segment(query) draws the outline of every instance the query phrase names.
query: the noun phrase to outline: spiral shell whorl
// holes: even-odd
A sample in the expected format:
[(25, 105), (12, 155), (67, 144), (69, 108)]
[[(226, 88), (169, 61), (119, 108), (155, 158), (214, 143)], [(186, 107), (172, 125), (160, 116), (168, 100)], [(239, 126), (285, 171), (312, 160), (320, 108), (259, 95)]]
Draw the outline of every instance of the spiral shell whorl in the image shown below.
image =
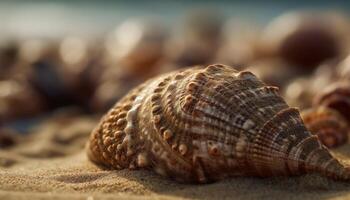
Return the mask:
[(193, 68), (163, 75), (150, 80), (136, 88), (116, 104), (114, 108), (103, 118), (100, 124), (92, 133), (88, 149), (89, 158), (96, 163), (112, 168), (120, 169), (125, 168), (150, 168), (162, 175), (171, 177), (179, 181), (192, 182), (207, 182), (224, 178), (228, 176), (241, 175), (268, 176), (281, 175), (295, 175), (307, 172), (318, 172), (334, 178), (345, 178), (344, 174), (348, 173), (340, 163), (334, 159), (315, 137), (310, 134), (305, 128), (297, 110), (288, 106), (278, 94), (277, 88), (266, 85), (260, 81), (251, 73), (246, 71), (240, 72), (224, 65), (211, 65), (205, 68)]
[(329, 148), (336, 147), (343, 144), (347, 142), (348, 136), (348, 125), (346, 120), (335, 110), (326, 107), (320, 106), (321, 107), (307, 109), (301, 113), (302, 118), (306, 126), (310, 132), (318, 136), (318, 137), (323, 144)]

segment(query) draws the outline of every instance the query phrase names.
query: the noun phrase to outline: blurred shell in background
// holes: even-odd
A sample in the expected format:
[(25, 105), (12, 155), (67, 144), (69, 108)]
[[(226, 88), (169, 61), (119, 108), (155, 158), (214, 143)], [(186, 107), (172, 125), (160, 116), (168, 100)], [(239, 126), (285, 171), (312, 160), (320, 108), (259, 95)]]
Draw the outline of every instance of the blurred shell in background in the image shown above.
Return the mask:
[(348, 138), (348, 125), (346, 120), (336, 111), (332, 109), (326, 107), (322, 107), (313, 108), (305, 110), (300, 114), (306, 126), (310, 132), (318, 136), (318, 137), (323, 144), (329, 148), (336, 147), (343, 144), (347, 142)]
[(19, 51), (18, 46), (18, 41), (11, 41), (13, 40), (7, 41), (8, 40), (4, 41), (0, 41), (0, 80), (9, 78), (9, 75), (11, 71), (18, 58)]
[[(12, 129), (6, 128), (0, 128), (0, 150), (3, 149), (13, 147), (20, 139), (19, 135), (20, 136), (17, 132)], [(0, 166), (4, 164), (3, 163), (2, 164), (0, 159)]]
[(107, 38), (105, 43), (107, 52), (111, 63), (114, 63), (118, 65), (113, 67), (119, 67), (121, 72), (141, 77), (144, 76), (148, 77), (148, 74), (158, 70), (156, 68), (158, 62), (162, 60), (164, 56), (164, 51), (165, 43), (168, 37), (168, 30), (162, 23), (162, 22), (156, 19), (129, 19), (124, 22), (115, 29)]
[(348, 55), (345, 59), (340, 62), (336, 70), (336, 72), (337, 76), (341, 79), (350, 80), (350, 55)]
[[(79, 77), (76, 76), (72, 77), (73, 73), (66, 67), (64, 62), (61, 58), (60, 49), (60, 41), (45, 41), (47, 42), (42, 42), (43, 46), (38, 46), (38, 51), (34, 54), (27, 55), (28, 63), (24, 63), (24, 65), (27, 65), (28, 71), (26, 75), (26, 78), (32, 86), (48, 103), (50, 108), (55, 108), (72, 104), (76, 102), (75, 89), (79, 81)], [(28, 41), (28, 43), (24, 43), (24, 48), (30, 48), (30, 46), (28, 47), (25, 45), (36, 45), (35, 41)], [(26, 52), (29, 54), (31, 51)]]
[(289, 103), (293, 106), (296, 106), (300, 108), (309, 108), (312, 104), (312, 99), (319, 93), (335, 81), (337, 80), (338, 76), (335, 70), (336, 66), (337, 66), (338, 62), (337, 60), (331, 60), (324, 63), (317, 67), (312, 74), (308, 74), (297, 77), (289, 82), (284, 91), (284, 95), (288, 103)]
[(349, 51), (345, 41), (348, 41), (348, 36), (349, 32), (347, 19), (338, 13), (331, 12), (327, 13), (307, 12), (293, 12), (284, 14), (271, 22), (266, 28), (262, 35), (260, 51), (269, 56), (280, 56), (288, 62), (296, 66), (299, 66), (306, 70), (311, 70), (319, 64), (328, 59), (338, 57)]
[(339, 77), (339, 76), (336, 69), (338, 68), (337, 65), (338, 67), (339, 60), (333, 59), (335, 60), (329, 60), (325, 62), (318, 66), (310, 76), (311, 81), (311, 85), (310, 87), (315, 91), (319, 92), (333, 82), (337, 81)]
[(0, 124), (3, 122), (7, 122), (18, 118), (31, 117), (38, 114), (47, 108), (46, 104), (40, 97), (36, 91), (28, 84), (24, 82), (20, 82), (13, 80), (4, 80), (0, 82)]
[(97, 41), (85, 38), (74, 36), (67, 36), (60, 41), (59, 48), (60, 60), (62, 63), (59, 69), (59, 75), (62, 79), (65, 84), (72, 92), (73, 99), (73, 103), (81, 105), (87, 107), (89, 102), (89, 98), (93, 93), (97, 86), (98, 80), (104, 70), (104, 66), (101, 62), (101, 53), (102, 47), (99, 45), (97, 45)]
[(158, 19), (129, 19), (124, 22), (115, 29), (107, 38), (105, 42), (106, 52), (106, 57), (104, 61), (105, 67), (98, 80), (96, 89), (93, 94), (89, 105), (92, 110), (96, 112), (103, 112), (110, 108), (115, 102), (128, 92), (131, 88), (147, 79), (164, 71), (164, 66), (166, 66), (166, 62), (164, 52), (165, 47), (168, 36), (168, 30)]
[(316, 106), (322, 105), (323, 106), (331, 108), (337, 111), (349, 122), (350, 120), (350, 81), (340, 81), (332, 84), (327, 87), (316, 95), (312, 103)]
[(280, 59), (262, 59), (264, 60), (260, 60), (253, 62), (247, 69), (246, 67), (247, 70), (252, 72), (263, 81), (268, 84), (280, 87), (282, 90), (285, 88), (286, 84), (293, 80), (295, 78), (304, 74), (304, 71), (294, 67)]
[(103, 71), (100, 63), (96, 62), (96, 51), (101, 48), (96, 47), (92, 48), (93, 41), (85, 39), (81, 37), (73, 36), (68, 36), (58, 40), (30, 39), (22, 41), (20, 47), (19, 60), (16, 65), (16, 70), (12, 73), (12, 78), (28, 81), (33, 89), (37, 91), (40, 96), (47, 102), (50, 108), (54, 108), (76, 104), (85, 107), (89, 97), (95, 88), (97, 76)]
[(199, 10), (195, 10), (191, 12), (186, 16), (184, 20), (184, 24), (181, 30), (174, 30), (175, 35), (173, 35), (167, 46), (167, 53), (168, 59), (176, 65), (180, 67), (190, 66), (202, 64), (206, 64), (210, 63), (214, 59), (221, 44), (222, 40), (222, 30), (224, 22), (224, 18), (219, 12), (215, 12), (212, 10), (201, 9)]
[[(111, 72), (109, 77), (107, 78), (99, 84), (91, 98), (90, 105), (92, 111), (99, 112), (103, 112), (109, 109), (113, 104), (127, 93), (133, 87), (140, 83), (144, 79), (141, 79), (137, 77), (131, 77), (121, 74)], [(107, 74), (109, 70), (106, 70), (106, 74)]]
[(237, 68), (243, 69), (244, 68), (256, 59), (257, 55), (256, 48), (258, 40), (258, 36), (261, 32), (259, 25), (253, 22), (240, 20), (234, 18), (227, 21), (224, 26), (223, 29), (222, 43), (219, 49), (217, 57), (215, 58), (216, 62), (225, 64), (233, 66)]
[(306, 77), (299, 77), (290, 82), (286, 87), (282, 96), (284, 96), (286, 101), (290, 106), (297, 107), (301, 109), (307, 108), (311, 106), (312, 102), (312, 97), (314, 96), (314, 92), (316, 92), (311, 89), (312, 88), (307, 86), (311, 85), (311, 83), (310, 79)]

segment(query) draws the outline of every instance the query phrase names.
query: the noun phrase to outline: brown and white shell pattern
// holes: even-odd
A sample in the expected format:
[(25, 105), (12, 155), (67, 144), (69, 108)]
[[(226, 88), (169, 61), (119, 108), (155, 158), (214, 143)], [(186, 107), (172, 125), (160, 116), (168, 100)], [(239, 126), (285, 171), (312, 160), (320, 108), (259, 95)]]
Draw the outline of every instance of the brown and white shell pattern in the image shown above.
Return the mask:
[(347, 142), (348, 138), (348, 123), (337, 111), (327, 107), (320, 106), (315, 108), (311, 108), (303, 111), (301, 114), (303, 120), (308, 130), (312, 133), (318, 136), (319, 140), (326, 146), (329, 148), (337, 147)]
[(350, 122), (350, 81), (337, 81), (330, 85), (320, 92), (314, 97), (313, 104), (315, 107), (319, 106), (323, 106), (331, 108), (337, 111), (349, 122)]
[(182, 182), (198, 182), (203, 183), (217, 180), (231, 176), (257, 176), (261, 177), (297, 175), (310, 172), (317, 172), (334, 179), (349, 179), (350, 175), (347, 169), (334, 158), (320, 141), (305, 128), (297, 109), (289, 107), (280, 96), (276, 87), (267, 86), (248, 71), (239, 72), (230, 67), (219, 65), (211, 65), (205, 68), (192, 68), (163, 75), (150, 80), (134, 89), (114, 106), (104, 117), (92, 134), (87, 148), (89, 158), (97, 164), (114, 169), (122, 169), (127, 168), (134, 169), (143, 168), (152, 169), (157, 173)]

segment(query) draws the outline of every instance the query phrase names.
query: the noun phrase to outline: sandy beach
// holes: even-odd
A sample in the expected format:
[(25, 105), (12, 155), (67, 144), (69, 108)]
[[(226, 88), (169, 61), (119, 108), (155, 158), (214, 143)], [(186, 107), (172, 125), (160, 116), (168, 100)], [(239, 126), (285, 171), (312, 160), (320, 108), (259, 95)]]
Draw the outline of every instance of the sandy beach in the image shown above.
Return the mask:
[[(84, 147), (91, 130), (98, 121), (98, 118), (84, 117), (76, 117), (49, 120), (31, 131), (34, 132), (27, 136), (15, 138), (16, 144), (9, 148), (0, 150), (0, 199), (86, 199), (90, 200), (95, 199), (286, 199), (350, 199), (350, 183), (333, 181), (316, 175), (306, 175), (298, 177), (257, 178), (253, 177), (235, 177), (214, 183), (201, 185), (187, 184), (180, 184), (162, 177), (151, 171), (143, 170), (131, 170), (109, 171), (98, 168), (87, 159)], [(335, 150), (335, 155), (346, 163), (350, 163), (347, 157), (350, 153), (350, 143)]]

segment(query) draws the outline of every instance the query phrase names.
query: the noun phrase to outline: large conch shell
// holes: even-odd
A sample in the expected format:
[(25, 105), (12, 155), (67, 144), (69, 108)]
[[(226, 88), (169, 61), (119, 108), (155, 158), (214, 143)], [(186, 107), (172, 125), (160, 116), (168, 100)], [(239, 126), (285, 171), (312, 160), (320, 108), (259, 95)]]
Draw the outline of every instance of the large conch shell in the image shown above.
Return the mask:
[(203, 183), (217, 180), (231, 176), (257, 176), (261, 177), (298, 175), (315, 172), (334, 179), (348, 180), (350, 176), (349, 170), (345, 167), (331, 155), (326, 147), (322, 145), (316, 136), (311, 134), (305, 127), (297, 109), (289, 107), (278, 93), (277, 87), (267, 86), (251, 73), (247, 71), (240, 72), (224, 65), (211, 65), (205, 68), (192, 68), (163, 75), (150, 80), (134, 89), (116, 104), (102, 120), (91, 136), (88, 146), (88, 156), (95, 163), (113, 169), (129, 169), (145, 168), (152, 169), (157, 173), (182, 182), (198, 182)]

